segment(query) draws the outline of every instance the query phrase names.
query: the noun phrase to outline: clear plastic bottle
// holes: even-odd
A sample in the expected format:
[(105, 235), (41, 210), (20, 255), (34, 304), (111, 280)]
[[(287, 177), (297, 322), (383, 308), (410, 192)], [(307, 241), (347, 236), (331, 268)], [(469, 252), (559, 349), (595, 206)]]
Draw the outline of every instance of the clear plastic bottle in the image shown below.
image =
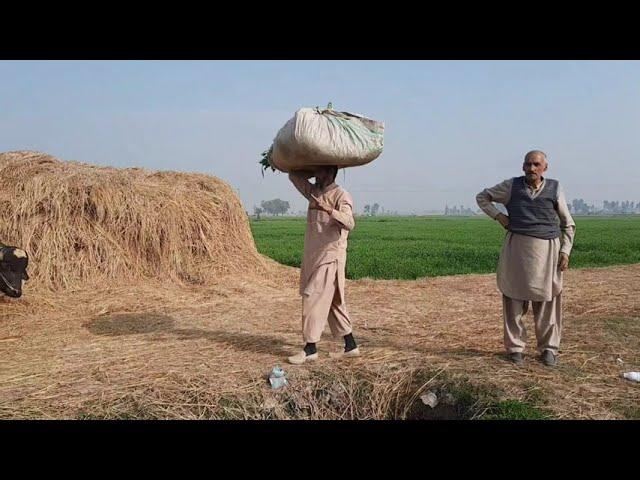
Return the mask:
[(280, 388), (288, 384), (285, 374), (284, 370), (277, 364), (272, 370), (269, 375), (269, 381), (273, 389)]

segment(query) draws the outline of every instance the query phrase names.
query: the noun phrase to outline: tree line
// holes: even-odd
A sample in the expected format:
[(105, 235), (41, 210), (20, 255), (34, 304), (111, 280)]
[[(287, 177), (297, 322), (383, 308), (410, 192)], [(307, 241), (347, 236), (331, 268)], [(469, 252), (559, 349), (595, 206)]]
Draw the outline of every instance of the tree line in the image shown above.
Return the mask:
[(630, 201), (612, 201), (604, 200), (602, 208), (596, 208), (593, 204), (589, 205), (582, 199), (573, 199), (572, 202), (568, 203), (568, 207), (571, 213), (577, 215), (599, 215), (622, 214), (635, 214), (640, 213), (640, 201), (636, 202)]
[(254, 206), (254, 215), (256, 215), (257, 219), (260, 219), (260, 215), (264, 213), (271, 215), (282, 215), (286, 214), (290, 210), (290, 206), (289, 202), (277, 198), (272, 200), (262, 201), (260, 207)]
[[(604, 201), (601, 209), (592, 204), (588, 204), (582, 199), (573, 199), (568, 205), (569, 211), (575, 215), (601, 215), (624, 214), (640, 214), (640, 201), (636, 202), (630, 201)], [(261, 201), (260, 207), (254, 205), (254, 215), (258, 220), (262, 214), (275, 216), (287, 214), (291, 208), (289, 202), (277, 198), (271, 200)], [(461, 206), (456, 206), (450, 207), (446, 205), (444, 215), (450, 215), (471, 216), (479, 213), (479, 210), (475, 210)], [(363, 211), (365, 216), (374, 216), (385, 213), (384, 209), (377, 203), (365, 205)], [(494, 204), (502, 213), (506, 213), (506, 210), (502, 204)], [(387, 214), (392, 214), (395, 212), (387, 212)]]
[[(261, 201), (260, 206), (254, 206), (254, 214), (256, 219), (260, 219), (260, 216), (264, 214), (273, 216), (284, 215), (290, 211), (290, 202), (277, 198), (271, 200)], [(368, 204), (364, 206), (364, 214), (368, 216), (374, 216), (380, 213), (384, 213), (384, 209), (379, 203), (375, 203), (372, 205)]]

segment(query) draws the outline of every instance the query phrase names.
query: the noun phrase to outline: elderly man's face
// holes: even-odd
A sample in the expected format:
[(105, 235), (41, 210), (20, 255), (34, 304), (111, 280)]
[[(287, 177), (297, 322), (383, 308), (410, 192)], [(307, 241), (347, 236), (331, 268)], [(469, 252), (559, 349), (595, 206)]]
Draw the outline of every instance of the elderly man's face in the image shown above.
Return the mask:
[(540, 154), (530, 154), (525, 160), (523, 164), (523, 171), (525, 174), (527, 182), (531, 184), (538, 183), (542, 180), (542, 174), (546, 171), (548, 166), (546, 160), (544, 156)]

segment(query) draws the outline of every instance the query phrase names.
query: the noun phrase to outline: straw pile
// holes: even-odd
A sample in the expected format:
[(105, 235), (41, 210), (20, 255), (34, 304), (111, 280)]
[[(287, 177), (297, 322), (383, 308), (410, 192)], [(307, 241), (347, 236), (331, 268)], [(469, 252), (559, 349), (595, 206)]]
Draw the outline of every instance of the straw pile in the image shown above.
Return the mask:
[(121, 169), (100, 167), (76, 162), (62, 162), (51, 156), (35, 152), (10, 152), (0, 154), (0, 241), (25, 248), (30, 253), (30, 288), (41, 286), (51, 289), (67, 288), (84, 284), (150, 278), (165, 278), (184, 283), (203, 283), (221, 274), (258, 272), (264, 269), (264, 262), (256, 250), (242, 205), (230, 186), (213, 176), (172, 172), (156, 172), (138, 168)]

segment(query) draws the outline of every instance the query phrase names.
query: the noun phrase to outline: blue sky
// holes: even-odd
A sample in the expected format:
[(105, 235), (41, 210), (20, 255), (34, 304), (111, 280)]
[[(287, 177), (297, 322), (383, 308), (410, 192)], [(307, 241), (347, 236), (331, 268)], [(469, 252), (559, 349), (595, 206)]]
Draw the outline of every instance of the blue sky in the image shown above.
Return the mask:
[(387, 210), (409, 213), (443, 209), (446, 203), (475, 207), (474, 195), (483, 188), (520, 173), (523, 154), (530, 149), (545, 149), (550, 159), (549, 177), (560, 179), (569, 199), (579, 197), (591, 202), (606, 200), (640, 200), (640, 62), (634, 61), (0, 61), (0, 151), (40, 150), (62, 159), (122, 167), (132, 166), (213, 174), (232, 184), (249, 211), (262, 200), (278, 197), (289, 201), (296, 211), (306, 207), (284, 175), (266, 172), (263, 179), (257, 163), (279, 129), (299, 107), (333, 104), (336, 109), (360, 113), (385, 122), (385, 152), (368, 166), (345, 170), (338, 180), (353, 194), (358, 212), (368, 203), (378, 202)]

